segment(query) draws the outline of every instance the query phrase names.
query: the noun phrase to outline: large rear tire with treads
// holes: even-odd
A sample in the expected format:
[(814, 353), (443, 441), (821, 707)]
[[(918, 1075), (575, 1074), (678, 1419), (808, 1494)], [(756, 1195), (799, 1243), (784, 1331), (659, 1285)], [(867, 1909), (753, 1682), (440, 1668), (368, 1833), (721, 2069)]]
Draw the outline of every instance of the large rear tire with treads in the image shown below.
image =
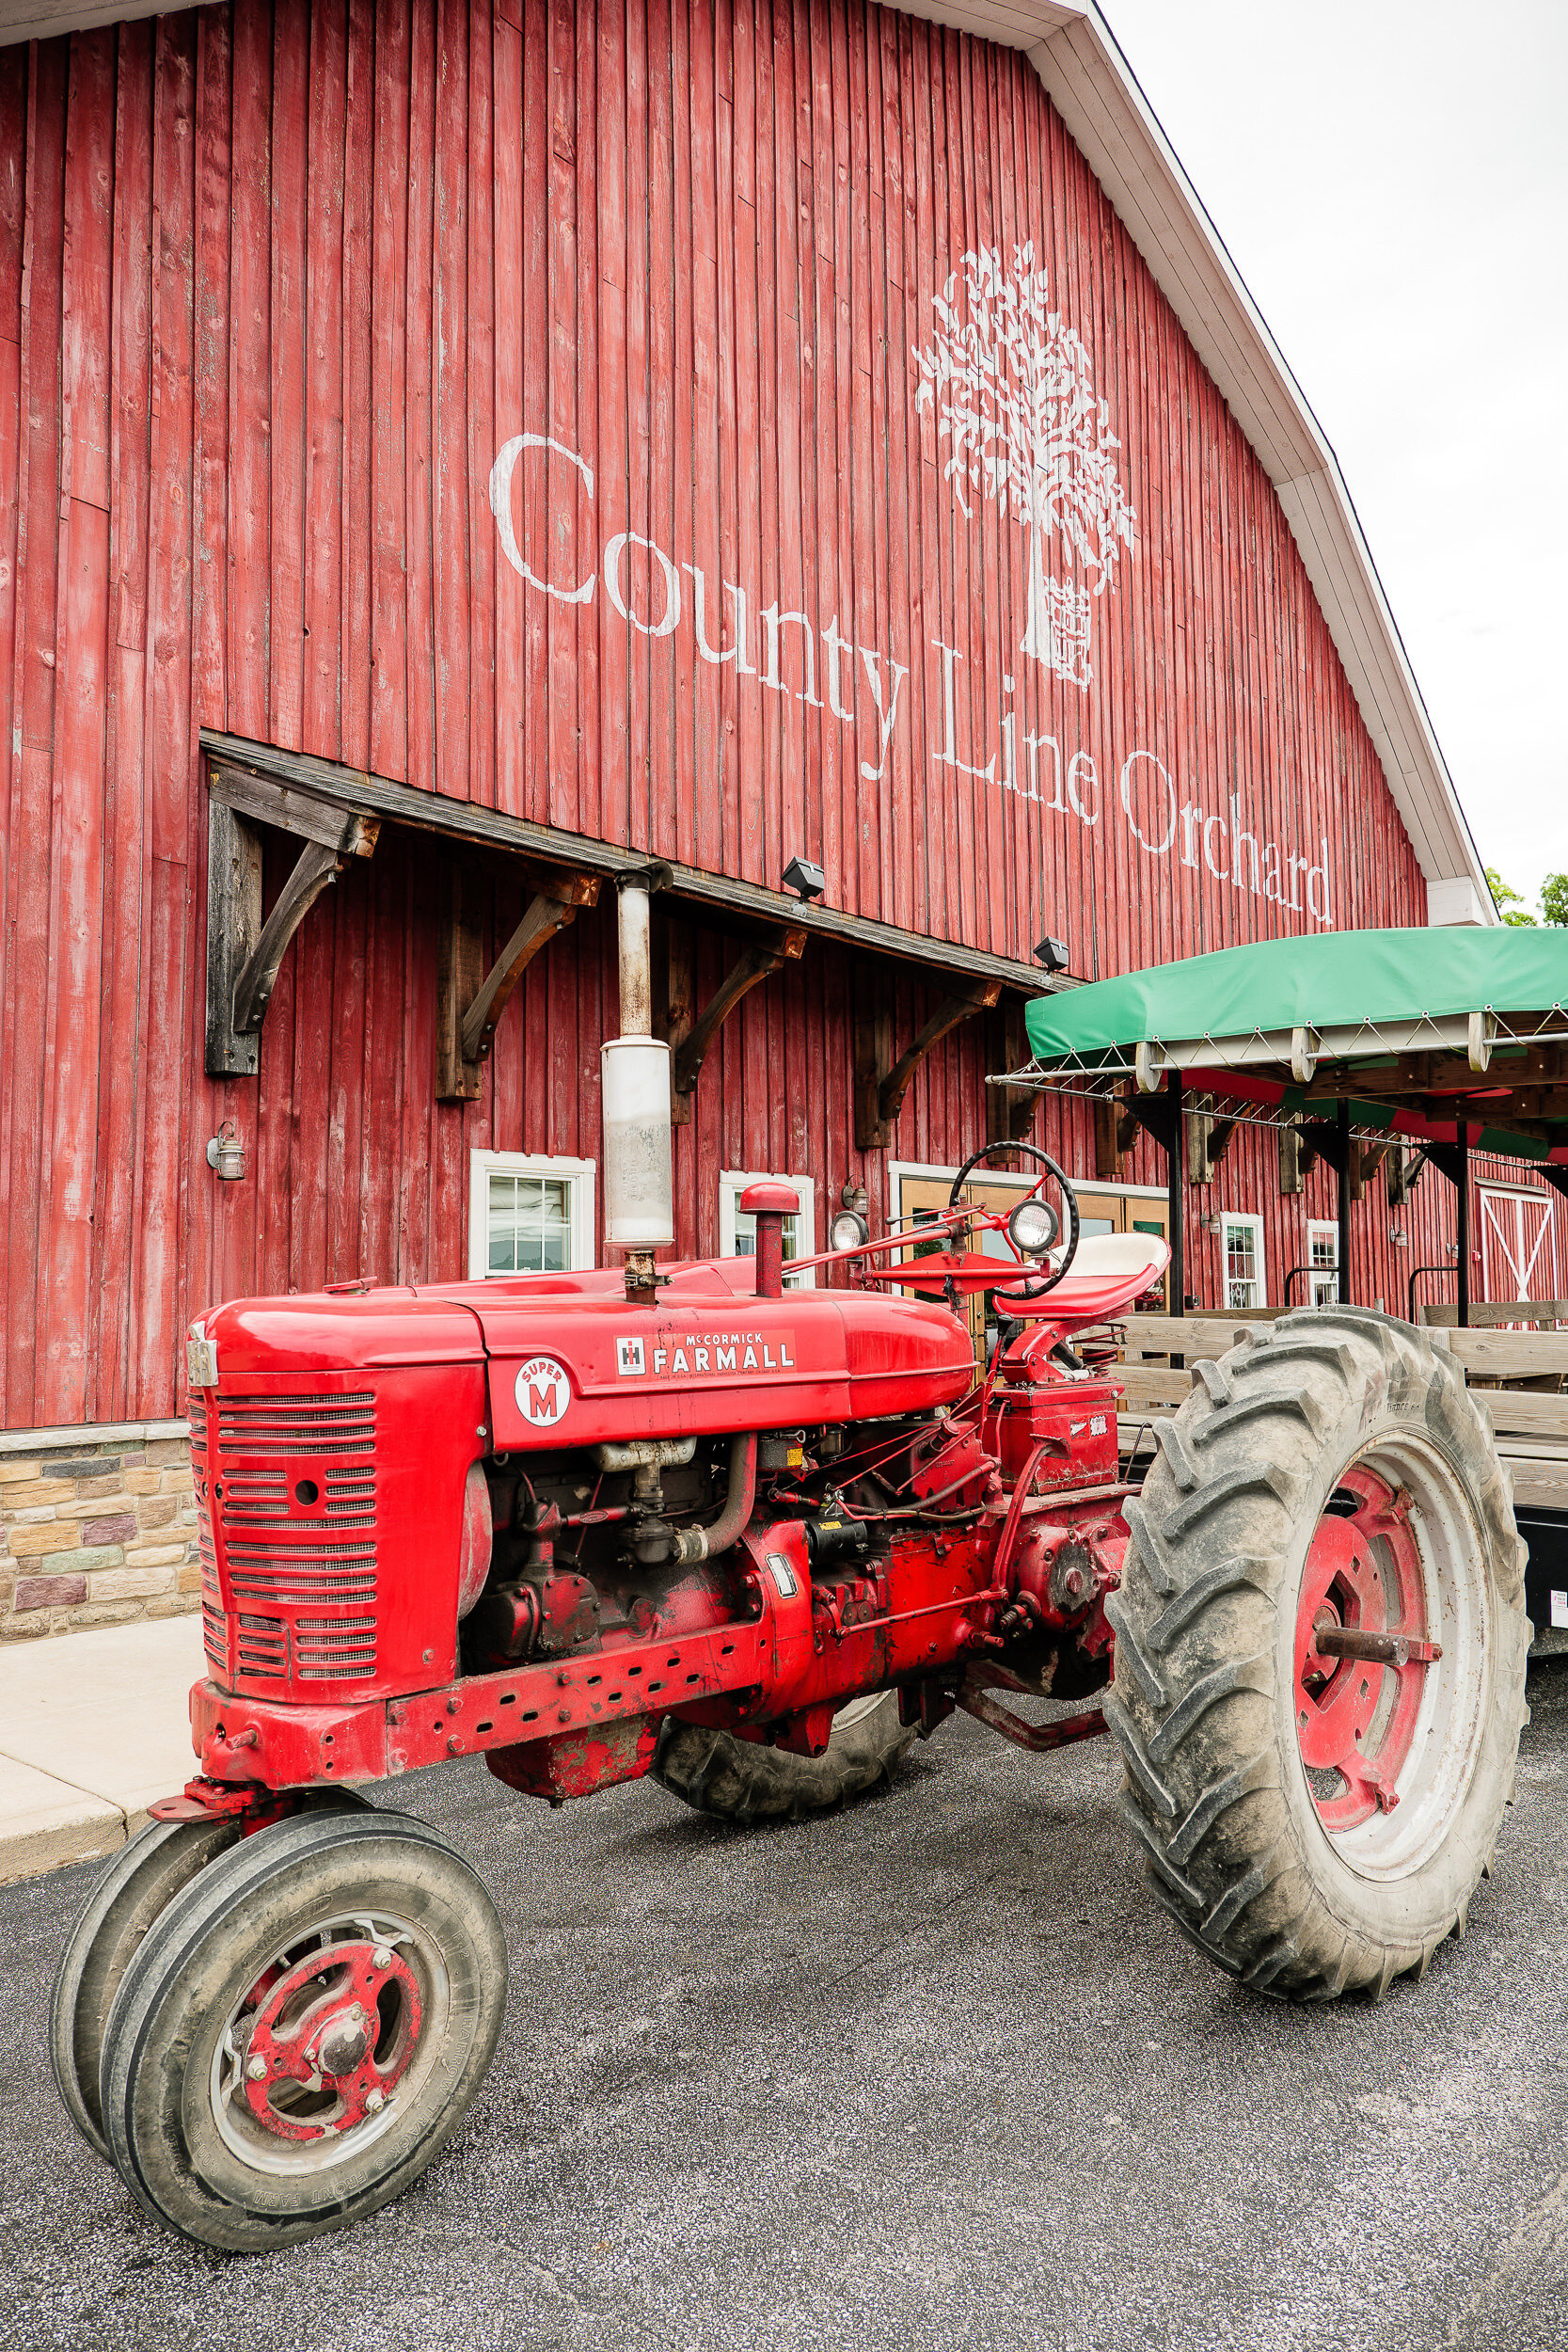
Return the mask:
[(742, 1740), (729, 1733), (665, 1719), (651, 1770), (664, 1787), (694, 1809), (719, 1819), (741, 1822), (800, 1818), (839, 1808), (883, 1782), (912, 1742), (915, 1731), (900, 1723), (897, 1692), (888, 1692), (847, 1702), (836, 1714), (829, 1745), (820, 1756), (805, 1756)]
[(1160, 1430), (1160, 1454), (1128, 1517), (1132, 1534), (1121, 1588), (1107, 1607), (1116, 1632), (1115, 1682), (1105, 1711), (1126, 1766), (1123, 1810), (1145, 1855), (1150, 1884), (1186, 1934), (1223, 1968), (1270, 1994), (1318, 2000), (1360, 1988), (1380, 1997), (1398, 1974), (1424, 1970), (1439, 1943), (1464, 1926), (1513, 1794), (1530, 1629), (1523, 1606), (1524, 1550), (1487, 1415), (1452, 1359), (1408, 1325), (1344, 1307), (1293, 1313), (1194, 1374), (1194, 1393)]

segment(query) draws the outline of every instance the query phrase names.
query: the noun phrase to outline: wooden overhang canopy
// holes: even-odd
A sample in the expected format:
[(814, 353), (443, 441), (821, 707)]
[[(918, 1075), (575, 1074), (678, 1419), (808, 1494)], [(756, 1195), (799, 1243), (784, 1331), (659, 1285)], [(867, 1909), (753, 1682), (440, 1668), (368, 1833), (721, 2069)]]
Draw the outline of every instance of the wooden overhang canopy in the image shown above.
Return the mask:
[(1094, 983), (1030, 1005), (1024, 1016), (1033, 1057), (994, 1083), (1014, 1090), (1062, 1089), (1101, 1099), (1112, 1119), (1146, 1127), (1169, 1152), (1174, 1253), (1179, 1268), (1180, 1128), (1195, 1095), (1207, 1120), (1216, 1106), (1232, 1115), (1283, 1121), (1301, 1147), (1324, 1158), (1339, 1175), (1341, 1295), (1348, 1298), (1348, 1206), (1367, 1165), (1402, 1137), (1459, 1190), (1461, 1322), (1468, 1318), (1467, 1157), (1473, 1148), (1524, 1160), (1568, 1198), (1568, 930), (1518, 929), (1367, 930), (1254, 943)]
[[(620, 875), (646, 871), (665, 906), (742, 938), (742, 950), (706, 1003), (695, 1002), (689, 947), (671, 936), (655, 980), (657, 1020), (673, 1047), (673, 1118), (685, 1122), (705, 1057), (725, 1018), (749, 992), (821, 939), (855, 951), (856, 1133), (861, 1149), (885, 1149), (914, 1071), (938, 1040), (975, 1013), (999, 1009), (993, 1061), (1024, 1053), (1023, 1001), (1062, 984), (1021, 961), (939, 940), (749, 882), (707, 872), (368, 773), (346, 765), (204, 729), (199, 736), (209, 787), (206, 1066), (209, 1076), (254, 1074), (270, 993), (293, 934), (350, 858), (372, 856), (383, 824), (442, 837), (457, 851), (506, 859), (532, 892), (519, 925), (485, 968), (474, 859), (452, 855), (441, 932), (437, 1014), (437, 1097), (457, 1101), (474, 1096), (504, 1008), (531, 959)], [(894, 1032), (890, 974), (901, 964), (942, 990), (934, 1012), (900, 1051)], [(261, 827), (293, 836), (299, 853), (275, 906), (262, 922)], [(992, 1133), (1013, 1134), (1033, 1110), (1033, 1094), (994, 1097)]]

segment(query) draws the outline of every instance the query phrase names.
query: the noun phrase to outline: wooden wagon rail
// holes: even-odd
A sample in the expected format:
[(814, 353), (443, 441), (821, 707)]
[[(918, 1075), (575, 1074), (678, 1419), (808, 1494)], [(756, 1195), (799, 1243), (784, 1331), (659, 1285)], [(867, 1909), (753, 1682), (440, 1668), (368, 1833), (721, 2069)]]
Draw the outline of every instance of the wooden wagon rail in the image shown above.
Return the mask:
[[(1467, 1386), (1481, 1390), (1497, 1433), (1499, 1453), (1513, 1470), (1516, 1507), (1568, 1510), (1568, 1331), (1433, 1328), (1430, 1335), (1464, 1365)], [(1159, 1315), (1132, 1315), (1121, 1324), (1123, 1359), (1117, 1375), (1127, 1390), (1118, 1421), (1122, 1454), (1129, 1460), (1152, 1451), (1152, 1422), (1177, 1409), (1192, 1388), (1194, 1363), (1224, 1355), (1248, 1327), (1265, 1327), (1275, 1316), (1240, 1313), (1193, 1316), (1177, 1321)]]

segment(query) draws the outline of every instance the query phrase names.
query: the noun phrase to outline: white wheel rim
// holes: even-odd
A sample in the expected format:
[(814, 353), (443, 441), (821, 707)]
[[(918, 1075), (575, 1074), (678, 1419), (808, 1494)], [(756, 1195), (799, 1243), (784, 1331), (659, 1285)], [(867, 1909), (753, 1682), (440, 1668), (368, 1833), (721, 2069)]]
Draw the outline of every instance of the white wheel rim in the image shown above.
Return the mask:
[(1428, 1444), (1404, 1431), (1369, 1445), (1354, 1460), (1411, 1492), (1414, 1507), (1411, 1516), (1424, 1588), (1427, 1627), (1443, 1654), (1424, 1671), (1424, 1687), (1413, 1736), (1394, 1784), (1399, 1804), (1340, 1833), (1317, 1825), (1339, 1860), (1367, 1881), (1386, 1882), (1409, 1878), (1429, 1862), (1448, 1839), (1470, 1792), (1484, 1727), (1491, 1613), (1482, 1535), (1457, 1487), (1452, 1470)]
[(249, 1996), (250, 1986), (234, 2004), (218, 2037), (208, 2077), (212, 2119), (227, 2149), (250, 2169), (277, 2176), (311, 2177), (356, 2156), (391, 2128), (416, 2101), (444, 2047), (451, 2010), (451, 1985), (440, 1948), (406, 1922), (379, 1911), (333, 1914), (301, 1929), (283, 1948), (295, 1954), (314, 1939), (326, 1946), (348, 1932), (399, 1949), (420, 1980), (422, 2007), (419, 2048), (380, 2112), (332, 2137), (299, 2143), (277, 2137), (257, 2121), (244, 2099), (244, 2050), (235, 2043), (233, 2026)]

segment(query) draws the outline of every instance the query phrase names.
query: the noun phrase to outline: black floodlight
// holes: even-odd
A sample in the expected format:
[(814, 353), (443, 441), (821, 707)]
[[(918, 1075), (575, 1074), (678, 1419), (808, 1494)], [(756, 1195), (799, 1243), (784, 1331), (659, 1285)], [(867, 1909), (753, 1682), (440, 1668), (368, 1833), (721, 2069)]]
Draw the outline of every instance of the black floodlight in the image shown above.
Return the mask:
[(795, 855), (784, 869), (783, 879), (785, 886), (796, 891), (802, 900), (807, 901), (823, 897), (826, 885), (824, 870), (820, 865)]
[(1068, 949), (1065, 942), (1048, 935), (1035, 946), (1032, 952), (1035, 958), (1050, 974), (1066, 970), (1068, 963)]

